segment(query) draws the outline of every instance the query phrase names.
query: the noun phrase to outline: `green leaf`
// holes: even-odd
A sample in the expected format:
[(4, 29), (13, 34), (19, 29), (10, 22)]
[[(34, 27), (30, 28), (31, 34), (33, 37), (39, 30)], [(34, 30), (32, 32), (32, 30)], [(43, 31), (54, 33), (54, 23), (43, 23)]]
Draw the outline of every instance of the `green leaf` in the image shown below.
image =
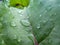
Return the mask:
[[(59, 35), (60, 32), (59, 30), (60, 29), (60, 20), (59, 19), (60, 19), (60, 1), (59, 0), (33, 0), (33, 2), (31, 2), (30, 7), (28, 9), (29, 12), (28, 13), (29, 14), (29, 21), (30, 21), (32, 28), (33, 33), (34, 34), (39, 44), (40, 43), (40, 45), (60, 45), (59, 41), (60, 42), (60, 35)], [(52, 40), (51, 42), (50, 40)], [(49, 40), (49, 41), (48, 40)], [(50, 41), (50, 42), (49, 41)]]
[[(0, 20), (3, 25), (0, 24), (0, 27), (3, 26), (3, 31), (1, 31), (2, 29), (0, 29), (0, 31), (1, 33), (0, 33), (0, 37), (2, 37), (2, 39), (0, 38), (1, 41), (0, 42), (1, 45), (3, 45), (2, 43), (2, 40), (4, 42), (4, 45), (34, 45), (34, 42), (33, 42), (33, 36), (31, 32), (31, 26), (28, 24), (28, 20), (26, 15), (26, 8), (24, 9), (23, 10), (21, 9), (21, 10), (14, 8), (11, 7), (11, 8), (6, 7), (3, 2), (0, 5), (1, 5), (0, 10), (1, 11), (0, 14), (2, 15), (0, 16)], [(24, 22), (24, 21), (22, 22), (23, 23), (23, 25), (21, 23), (22, 20), (26, 20), (27, 22)], [(1, 18), (3, 18), (3, 20), (1, 21)], [(2, 4), (3, 3), (3, 5)], [(8, 10), (6, 11), (6, 10)], [(27, 24), (28, 24), (28, 25)], [(2, 35), (2, 36), (1, 35)]]

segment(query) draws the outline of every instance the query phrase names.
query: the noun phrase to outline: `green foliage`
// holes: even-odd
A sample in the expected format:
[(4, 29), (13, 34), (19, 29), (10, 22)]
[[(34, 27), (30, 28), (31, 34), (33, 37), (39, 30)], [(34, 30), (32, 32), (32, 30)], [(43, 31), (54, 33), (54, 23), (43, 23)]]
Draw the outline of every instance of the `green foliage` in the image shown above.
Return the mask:
[(60, 30), (60, 19), (59, 21), (60, 17), (60, 0), (33, 0), (33, 3), (31, 2), (32, 3), (29, 8), (29, 18), (32, 28), (32, 30), (38, 42), (39, 43), (41, 44), (39, 45), (60, 45), (60, 34), (59, 36)]
[[(4, 5), (3, 3), (0, 3), (0, 45), (34, 45), (34, 39), (33, 35), (34, 35), (36, 39), (39, 44), (40, 45), (60, 45), (60, 1), (58, 0), (29, 0), (31, 1), (27, 0), (7, 0), (9, 1), (5, 0), (4, 1), (4, 2), (6, 5)], [(8, 5), (6, 6), (10, 6), (10, 8), (5, 6)], [(21, 9), (22, 7), (25, 9)], [(20, 9), (16, 9), (19, 8), (20, 8)], [(17, 7), (16, 5), (17, 3)], [(14, 8), (15, 7), (17, 8)]]
[[(1, 22), (0, 22), (0, 36), (1, 38), (0, 38), (0, 45), (34, 45), (34, 42), (33, 42), (33, 36), (30, 30), (31, 30), (31, 27), (26, 15), (25, 15), (26, 14), (25, 11), (27, 9), (20, 10), (15, 8), (9, 8), (5, 6), (4, 3), (2, 3), (0, 4), (0, 20)], [(3, 18), (3, 20), (1, 21), (1, 18)], [(23, 22), (21, 22), (23, 20)], [(3, 30), (2, 32), (1, 30)], [(25, 23), (24, 22), (25, 22)], [(2, 24), (1, 24), (2, 23)], [(22, 23), (22, 24), (21, 24)], [(26, 25), (26, 26), (25, 26)], [(2, 27), (3, 27), (3, 28)], [(2, 29), (1, 29), (2, 28)]]

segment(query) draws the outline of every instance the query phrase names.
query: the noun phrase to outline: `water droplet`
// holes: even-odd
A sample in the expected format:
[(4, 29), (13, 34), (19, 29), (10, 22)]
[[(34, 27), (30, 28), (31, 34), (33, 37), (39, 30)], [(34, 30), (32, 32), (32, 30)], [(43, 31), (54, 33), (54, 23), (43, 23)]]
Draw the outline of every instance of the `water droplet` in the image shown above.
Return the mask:
[(15, 22), (11, 22), (11, 26), (15, 27), (16, 26)]
[(21, 14), (23, 10), (19, 10), (18, 13)]
[(55, 14), (56, 16), (56, 13)]
[(39, 29), (40, 28), (40, 24), (37, 24), (37, 28)]
[(29, 16), (27, 16), (27, 19), (29, 19)]
[(20, 40), (22, 39), (18, 39), (18, 42), (22, 41)]
[(4, 40), (2, 40), (2, 44), (4, 44)]
[(43, 23), (46, 23), (46, 20), (43, 20)]
[(20, 16), (23, 16), (21, 13)]
[(30, 27), (30, 24), (28, 20), (22, 20), (19, 22), (23, 25), (28, 27), (29, 25)]
[(41, 14), (40, 17), (42, 16)]
[(22, 13), (20, 10), (19, 13)]
[(0, 23), (0, 27), (1, 29), (3, 25), (1, 24), (3, 23)]
[(56, 30), (55, 26), (53, 29), (54, 30)]
[(7, 0), (6, 0), (7, 2), (9, 1)]

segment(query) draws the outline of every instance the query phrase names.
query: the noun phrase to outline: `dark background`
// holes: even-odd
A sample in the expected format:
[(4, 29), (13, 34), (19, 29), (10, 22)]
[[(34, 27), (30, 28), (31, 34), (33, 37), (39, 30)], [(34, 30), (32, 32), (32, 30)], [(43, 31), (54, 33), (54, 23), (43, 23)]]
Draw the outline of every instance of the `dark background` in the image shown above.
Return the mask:
[(3, 0), (0, 0), (1, 1)]

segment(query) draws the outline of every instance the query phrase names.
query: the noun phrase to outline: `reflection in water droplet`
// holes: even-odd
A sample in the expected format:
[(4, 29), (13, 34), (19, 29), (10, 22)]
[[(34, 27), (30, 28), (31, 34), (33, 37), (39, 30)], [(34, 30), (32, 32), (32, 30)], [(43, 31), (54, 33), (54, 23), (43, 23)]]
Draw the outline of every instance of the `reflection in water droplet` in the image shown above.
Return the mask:
[(19, 13), (22, 13), (22, 11), (19, 11)]
[(28, 20), (21, 20), (20, 23), (24, 26), (30, 26), (30, 24)]
[(15, 27), (16, 26), (15, 22), (11, 22), (11, 26)]
[(39, 29), (40, 28), (40, 24), (37, 24), (37, 28)]

